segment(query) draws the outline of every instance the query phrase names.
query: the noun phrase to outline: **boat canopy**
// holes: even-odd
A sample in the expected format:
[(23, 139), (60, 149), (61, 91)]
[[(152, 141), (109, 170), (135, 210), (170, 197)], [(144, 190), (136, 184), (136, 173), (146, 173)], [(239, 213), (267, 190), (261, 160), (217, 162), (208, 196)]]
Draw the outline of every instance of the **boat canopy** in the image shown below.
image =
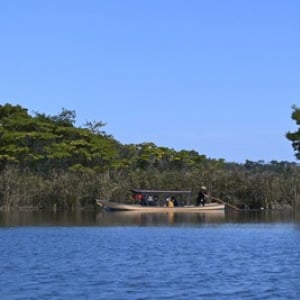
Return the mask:
[(189, 190), (155, 190), (139, 189), (130, 189), (131, 192), (136, 193), (144, 193), (148, 194), (149, 193), (153, 193), (157, 194), (160, 193), (177, 194), (190, 194), (193, 192)]

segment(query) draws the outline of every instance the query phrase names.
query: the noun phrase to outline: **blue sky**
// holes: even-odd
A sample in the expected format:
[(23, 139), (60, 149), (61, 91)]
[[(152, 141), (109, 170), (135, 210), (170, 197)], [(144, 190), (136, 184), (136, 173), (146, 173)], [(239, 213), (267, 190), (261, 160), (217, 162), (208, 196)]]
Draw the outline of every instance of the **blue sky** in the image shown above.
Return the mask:
[(63, 107), (77, 112), (78, 127), (88, 121), (101, 121), (107, 123), (104, 129), (123, 144), (149, 142), (177, 150), (195, 150), (209, 158), (224, 159), (229, 162), (262, 161), (295, 161), (294, 152), (290, 143), (285, 137), (285, 132), (297, 130), (296, 124), (291, 118), (293, 104), (300, 106), (300, 20), (299, 16), (300, 2), (291, 0), (124, 0), (0, 0), (0, 103), (20, 104), (31, 112), (36, 111), (52, 115), (58, 114)]

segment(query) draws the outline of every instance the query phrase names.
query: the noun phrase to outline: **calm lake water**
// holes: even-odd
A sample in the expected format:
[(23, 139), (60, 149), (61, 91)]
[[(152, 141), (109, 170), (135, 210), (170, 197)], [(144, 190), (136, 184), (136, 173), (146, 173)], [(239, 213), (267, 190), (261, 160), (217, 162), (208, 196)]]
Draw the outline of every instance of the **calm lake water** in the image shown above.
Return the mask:
[(229, 212), (223, 213), (161, 214), (86, 212), (67, 214), (38, 212), (0, 213), (0, 299), (177, 299), (300, 299), (300, 214), (292, 212)]

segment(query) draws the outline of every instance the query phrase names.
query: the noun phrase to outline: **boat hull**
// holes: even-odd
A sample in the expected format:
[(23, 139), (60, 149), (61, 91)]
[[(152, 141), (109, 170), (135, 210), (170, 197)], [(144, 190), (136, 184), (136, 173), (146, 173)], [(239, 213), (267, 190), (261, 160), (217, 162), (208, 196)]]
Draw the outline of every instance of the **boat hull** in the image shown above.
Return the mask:
[(167, 207), (150, 206), (146, 206), (126, 204), (119, 203), (107, 200), (102, 200), (96, 199), (96, 203), (101, 207), (108, 210), (115, 211), (132, 211), (149, 212), (153, 213), (154, 212), (190, 212), (209, 211), (222, 210), (226, 209), (224, 204), (214, 203), (209, 203), (204, 206), (195, 206), (191, 205), (187, 206)]

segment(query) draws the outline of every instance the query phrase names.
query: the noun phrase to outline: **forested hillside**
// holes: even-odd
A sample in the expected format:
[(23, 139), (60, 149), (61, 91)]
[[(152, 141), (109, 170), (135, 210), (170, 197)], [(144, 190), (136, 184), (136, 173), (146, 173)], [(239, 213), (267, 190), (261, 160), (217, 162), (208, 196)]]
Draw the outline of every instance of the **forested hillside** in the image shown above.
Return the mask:
[[(53, 116), (38, 112), (29, 114), (27, 109), (17, 105), (6, 104), (0, 106), (0, 208), (5, 209), (25, 207), (55, 209), (95, 208), (95, 198), (103, 197), (130, 202), (129, 188), (160, 189), (192, 189), (194, 200), (201, 185), (205, 184), (212, 195), (241, 207), (254, 208), (279, 208), (300, 206), (300, 169), (295, 163), (273, 161), (269, 163), (247, 161), (243, 164), (226, 162), (222, 159), (211, 159), (195, 151), (178, 151), (148, 143), (123, 145), (102, 129), (106, 125), (101, 122), (88, 122), (80, 127), (76, 126), (76, 112), (64, 109), (57, 115)], [(291, 140), (295, 151), (299, 151), (299, 133), (287, 133), (287, 138)], [(297, 120), (298, 110), (295, 106), (292, 118)]]

